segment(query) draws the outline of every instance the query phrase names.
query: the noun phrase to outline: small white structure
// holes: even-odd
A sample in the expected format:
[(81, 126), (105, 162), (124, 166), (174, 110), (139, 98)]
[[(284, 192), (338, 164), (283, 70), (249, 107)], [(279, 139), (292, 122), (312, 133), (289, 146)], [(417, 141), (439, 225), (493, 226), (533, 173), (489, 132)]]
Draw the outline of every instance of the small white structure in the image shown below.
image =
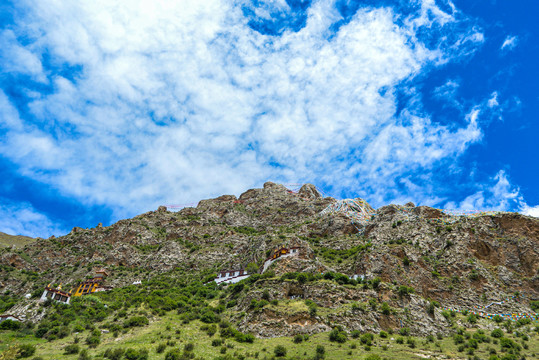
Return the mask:
[(218, 284), (224, 283), (228, 284), (232, 283), (236, 283), (240, 281), (249, 277), (250, 275), (245, 270), (241, 269), (239, 270), (233, 270), (221, 271), (218, 275), (216, 279), (214, 281)]
[(132, 285), (141, 285), (142, 283), (139, 279), (138, 281), (134, 281)]
[(362, 282), (365, 278), (365, 275), (356, 274), (351, 277), (350, 278), (357, 281), (359, 279), (361, 279)]
[(30, 294), (26, 294), (25, 297), (26, 299), (30, 299), (32, 295)]
[(4, 315), (0, 315), (0, 322), (4, 322), (2, 321), (8, 320), (22, 322), (22, 318), (21, 320), (19, 317), (12, 315), (6, 314)]

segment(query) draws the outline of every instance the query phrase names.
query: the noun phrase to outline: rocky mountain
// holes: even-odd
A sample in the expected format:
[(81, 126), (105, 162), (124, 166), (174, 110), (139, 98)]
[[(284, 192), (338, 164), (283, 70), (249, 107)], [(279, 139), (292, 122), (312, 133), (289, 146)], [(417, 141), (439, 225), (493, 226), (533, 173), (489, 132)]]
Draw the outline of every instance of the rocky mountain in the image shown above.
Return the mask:
[[(20, 248), (10, 247), (0, 250), (1, 277), (0, 292), (18, 295), (33, 294), (33, 299), (21, 301), (11, 311), (31, 319), (38, 319), (36, 299), (46, 284), (61, 284), (65, 290), (71, 288), (97, 268), (105, 267), (110, 273), (107, 283), (117, 288), (125, 287), (136, 281), (175, 271), (200, 279), (223, 270), (248, 269), (266, 274), (245, 286), (233, 285), (240, 293), (227, 303), (227, 316), (241, 330), (262, 337), (269, 337), (326, 331), (339, 324), (346, 330), (371, 331), (407, 327), (415, 334), (447, 333), (453, 323), (443, 309), (482, 312), (490, 314), (535, 313), (530, 304), (539, 299), (539, 219), (515, 213), (450, 214), (437, 209), (411, 204), (385, 206), (375, 210), (361, 199), (342, 201), (322, 196), (313, 185), (306, 184), (296, 193), (281, 185), (267, 182), (262, 189), (250, 189), (240, 196), (226, 195), (200, 202), (197, 207), (171, 212), (164, 207), (105, 227), (100, 226), (90, 229), (75, 228), (68, 234), (59, 238), (38, 239)], [(298, 256), (284, 257), (272, 262), (265, 261), (280, 246), (299, 249)]]

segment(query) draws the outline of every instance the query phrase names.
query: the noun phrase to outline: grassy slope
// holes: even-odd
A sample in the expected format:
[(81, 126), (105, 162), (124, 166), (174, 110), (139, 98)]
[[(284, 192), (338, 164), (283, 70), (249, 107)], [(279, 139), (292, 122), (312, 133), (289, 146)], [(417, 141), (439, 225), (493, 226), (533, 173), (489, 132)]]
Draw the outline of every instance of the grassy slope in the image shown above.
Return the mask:
[(22, 248), (25, 245), (34, 241), (35, 239), (30, 237), (18, 235), (9, 235), (2, 232), (0, 232), (0, 247), (7, 247), (13, 245), (14, 245), (18, 248)]
[[(358, 339), (349, 339), (345, 344), (329, 343), (327, 332), (311, 336), (308, 341), (296, 345), (291, 337), (285, 337), (269, 339), (256, 339), (253, 344), (239, 343), (231, 339), (226, 340), (228, 354), (235, 355), (242, 354), (248, 359), (260, 358), (272, 357), (275, 346), (283, 345), (288, 349), (287, 357), (296, 357), (301, 359), (313, 357), (317, 345), (325, 345), (326, 353), (326, 359), (360, 359), (372, 354), (377, 354), (383, 358), (394, 359), (423, 359), (430, 355), (444, 355), (448, 358), (459, 359), (466, 359), (469, 355), (465, 352), (458, 352), (451, 338), (447, 338), (430, 343), (423, 338), (416, 338), (416, 349), (411, 349), (407, 344), (397, 344), (395, 340), (399, 335), (389, 335), (388, 339), (383, 339), (376, 335), (374, 343), (370, 351), (366, 351)], [(142, 328), (135, 328), (116, 338), (110, 333), (101, 335), (101, 344), (95, 349), (90, 349), (89, 354), (93, 356), (103, 354), (106, 349), (119, 347), (139, 349), (144, 348), (149, 350), (149, 359), (164, 359), (165, 353), (173, 348), (168, 346), (164, 353), (156, 354), (156, 348), (158, 344), (168, 341), (176, 341), (176, 346), (182, 349), (185, 344), (191, 342), (195, 344), (194, 354), (205, 359), (212, 359), (220, 355), (221, 347), (211, 347), (211, 340), (218, 338), (218, 333), (210, 338), (207, 334), (199, 329), (202, 323), (198, 321), (194, 321), (186, 325), (182, 324), (178, 315), (171, 311), (168, 314)], [(37, 345), (37, 351), (35, 356), (40, 356), (44, 359), (55, 359), (60, 358), (77, 359), (79, 355), (63, 355), (63, 348), (67, 345), (73, 343), (75, 337), (80, 337), (80, 348), (87, 348), (83, 340), (88, 336), (87, 332), (79, 334), (73, 334), (63, 339), (48, 342), (30, 335), (23, 337), (11, 331), (0, 331), (0, 351), (4, 350), (10, 345), (16, 343)], [(528, 342), (529, 350), (521, 350), (521, 354), (530, 359), (535, 358), (539, 355), (539, 333), (531, 332)], [(481, 343), (474, 354), (481, 359), (489, 359), (487, 348), (494, 348), (501, 354), (499, 345)], [(505, 335), (521, 344), (524, 343), (512, 334)], [(382, 349), (383, 345), (387, 345), (387, 350)], [(533, 326), (539, 325), (536, 321)]]

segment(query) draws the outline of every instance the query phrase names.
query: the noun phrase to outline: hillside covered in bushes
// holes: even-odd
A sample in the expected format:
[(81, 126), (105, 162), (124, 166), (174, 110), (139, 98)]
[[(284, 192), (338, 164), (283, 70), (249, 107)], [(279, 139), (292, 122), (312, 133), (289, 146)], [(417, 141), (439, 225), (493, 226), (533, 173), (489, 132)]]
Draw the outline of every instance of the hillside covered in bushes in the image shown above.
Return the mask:
[[(248, 190), (239, 197), (228, 195), (200, 202), (196, 207), (173, 212), (163, 208), (111, 225), (89, 229), (75, 228), (63, 237), (33, 240), (20, 247), (0, 248), (0, 313), (16, 316), (20, 321), (7, 320), (0, 323), (0, 347), (5, 357), (94, 359), (267, 359), (271, 358), (324, 359), (362, 358), (415, 359), (506, 359), (537, 358), (539, 351), (539, 219), (514, 213), (492, 213), (456, 214), (415, 204), (390, 205), (375, 209), (362, 200), (341, 201), (320, 195), (314, 186), (306, 184), (296, 193), (279, 184), (266, 183), (263, 189)], [(40, 298), (46, 285), (69, 293), (96, 270), (104, 268), (109, 274), (105, 281), (110, 290), (71, 298), (69, 305)], [(213, 282), (221, 272), (241, 269), (250, 275), (244, 280), (231, 284)], [(298, 249), (292, 256), (274, 257), (278, 249)]]

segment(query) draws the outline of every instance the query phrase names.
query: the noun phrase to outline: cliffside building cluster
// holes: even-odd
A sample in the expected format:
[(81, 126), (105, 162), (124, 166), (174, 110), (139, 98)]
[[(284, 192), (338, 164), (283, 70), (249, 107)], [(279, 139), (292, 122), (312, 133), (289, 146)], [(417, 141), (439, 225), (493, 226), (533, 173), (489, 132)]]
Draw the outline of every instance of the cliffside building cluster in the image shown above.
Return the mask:
[(63, 303), (69, 304), (71, 297), (75, 297), (89, 294), (101, 291), (111, 290), (111, 286), (104, 286), (103, 283), (108, 275), (105, 269), (101, 269), (96, 272), (94, 277), (80, 283), (77, 288), (74, 292), (71, 291), (67, 292), (62, 290), (61, 285), (57, 288), (52, 287), (50, 284), (46, 287), (41, 297), (40, 301), (45, 301), (49, 299)]
[[(220, 271), (218, 275), (214, 280), (217, 284), (227, 284), (236, 283), (249, 277), (251, 275), (244, 269), (240, 269), (238, 270), (228, 270)], [(280, 246), (273, 251), (270, 256), (265, 262), (262, 271), (262, 273), (276, 260), (283, 257), (299, 255), (300, 247), (290, 247)]]

